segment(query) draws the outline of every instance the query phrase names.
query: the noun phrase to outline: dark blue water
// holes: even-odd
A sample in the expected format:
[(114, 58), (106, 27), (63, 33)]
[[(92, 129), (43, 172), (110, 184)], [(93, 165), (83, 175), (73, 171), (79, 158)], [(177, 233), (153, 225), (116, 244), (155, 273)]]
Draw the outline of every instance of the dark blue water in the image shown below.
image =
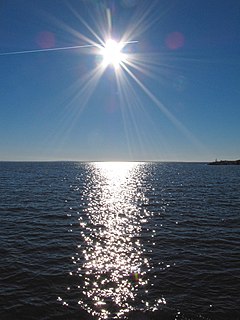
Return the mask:
[(1, 162), (0, 167), (0, 308), (0, 319), (168, 319), (240, 319), (240, 166), (209, 166), (205, 164), (169, 163), (75, 163), (71, 162), (41, 163), (19, 163)]

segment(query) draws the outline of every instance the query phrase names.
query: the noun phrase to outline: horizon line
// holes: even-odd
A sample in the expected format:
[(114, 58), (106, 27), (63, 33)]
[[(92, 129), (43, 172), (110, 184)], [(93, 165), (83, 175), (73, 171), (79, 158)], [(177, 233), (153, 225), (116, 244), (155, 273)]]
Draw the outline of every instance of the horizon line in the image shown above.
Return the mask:
[(0, 162), (74, 162), (87, 163), (92, 162), (90, 163), (99, 162), (142, 162), (140, 163), (149, 162), (169, 163), (207, 163), (210, 161), (208, 160), (141, 160), (143, 159), (135, 160), (82, 160), (66, 159), (52, 160), (54, 159), (44, 160), (18, 160), (1, 160), (0, 158)]

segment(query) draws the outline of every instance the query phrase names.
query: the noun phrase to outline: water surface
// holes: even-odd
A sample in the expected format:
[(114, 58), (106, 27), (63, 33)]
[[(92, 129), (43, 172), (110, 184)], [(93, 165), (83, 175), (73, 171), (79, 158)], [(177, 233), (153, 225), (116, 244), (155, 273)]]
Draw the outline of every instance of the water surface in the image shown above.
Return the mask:
[(240, 248), (239, 224), (240, 202), (240, 168), (236, 166), (209, 166), (199, 163), (76, 163), (72, 162), (32, 163), (1, 162), (0, 167), (0, 205), (1, 223), (0, 227), (1, 253), (0, 271), (1, 319), (240, 319), (240, 270), (239, 266)]

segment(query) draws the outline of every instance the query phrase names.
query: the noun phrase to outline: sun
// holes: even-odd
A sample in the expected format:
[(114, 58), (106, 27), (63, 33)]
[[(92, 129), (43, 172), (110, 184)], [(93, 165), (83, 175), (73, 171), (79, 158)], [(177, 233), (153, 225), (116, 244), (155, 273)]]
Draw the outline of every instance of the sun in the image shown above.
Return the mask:
[(123, 47), (123, 44), (112, 39), (108, 39), (105, 43), (104, 47), (101, 48), (100, 55), (103, 57), (102, 64), (104, 67), (111, 65), (116, 69), (118, 69), (122, 62), (123, 63), (125, 59), (125, 57), (122, 51)]

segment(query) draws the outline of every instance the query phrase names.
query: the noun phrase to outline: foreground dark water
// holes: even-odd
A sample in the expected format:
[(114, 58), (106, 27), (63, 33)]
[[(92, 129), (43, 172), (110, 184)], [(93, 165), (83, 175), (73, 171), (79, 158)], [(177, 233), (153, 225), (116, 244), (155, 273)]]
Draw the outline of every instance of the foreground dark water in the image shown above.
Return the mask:
[(205, 164), (157, 163), (17, 163), (1, 162), (0, 167), (0, 242), (0, 319), (178, 319), (240, 319), (240, 166), (209, 166)]

